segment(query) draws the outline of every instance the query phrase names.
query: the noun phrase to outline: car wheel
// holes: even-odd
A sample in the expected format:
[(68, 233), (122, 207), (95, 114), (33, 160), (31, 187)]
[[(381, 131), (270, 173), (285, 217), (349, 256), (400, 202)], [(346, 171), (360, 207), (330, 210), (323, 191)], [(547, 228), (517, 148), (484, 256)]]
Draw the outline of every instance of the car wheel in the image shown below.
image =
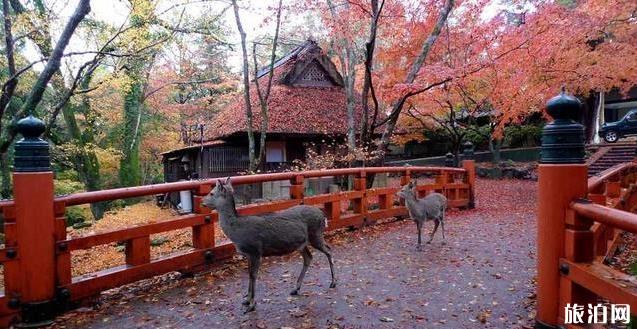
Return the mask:
[(605, 133), (604, 138), (606, 142), (612, 143), (616, 142), (619, 138), (618, 134), (614, 131), (609, 131)]

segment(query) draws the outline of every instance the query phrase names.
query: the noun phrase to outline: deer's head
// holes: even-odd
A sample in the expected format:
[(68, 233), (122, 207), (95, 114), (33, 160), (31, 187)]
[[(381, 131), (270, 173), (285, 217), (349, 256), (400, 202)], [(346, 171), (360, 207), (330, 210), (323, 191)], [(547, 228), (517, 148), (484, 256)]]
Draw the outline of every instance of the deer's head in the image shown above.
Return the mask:
[(218, 179), (214, 187), (209, 194), (204, 197), (202, 201), (203, 205), (204, 205), (210, 209), (217, 209), (221, 206), (229, 203), (234, 201), (233, 193), (234, 191), (229, 176), (224, 182), (220, 179)]
[(416, 183), (413, 181), (411, 181), (407, 184), (402, 186), (402, 188), (395, 194), (399, 197), (405, 199), (413, 197), (416, 195)]

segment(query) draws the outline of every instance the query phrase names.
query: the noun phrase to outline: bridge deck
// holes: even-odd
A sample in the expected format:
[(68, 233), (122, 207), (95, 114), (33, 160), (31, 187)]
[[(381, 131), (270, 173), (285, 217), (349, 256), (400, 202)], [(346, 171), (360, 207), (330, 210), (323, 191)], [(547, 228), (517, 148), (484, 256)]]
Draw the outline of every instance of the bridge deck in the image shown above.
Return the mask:
[[(487, 327), (531, 327), (534, 320), (535, 232), (536, 182), (478, 180), (477, 192), (478, 209), (447, 214), (447, 244), (443, 246), (439, 235), (420, 252), (415, 251), (415, 226), (411, 221), (395, 222), (352, 232), (341, 233), (330, 238), (336, 262), (339, 286), (329, 290), (329, 270), (325, 257), (316, 251), (299, 298), (289, 296), (301, 266), (299, 255), (267, 259), (261, 269), (257, 289), (257, 311), (243, 316), (240, 300), (247, 286), (246, 263), (239, 259), (192, 278), (176, 280), (175, 275), (159, 277), (105, 293), (96, 309), (83, 308), (58, 318), (55, 326), (71, 328), (143, 327), (216, 328), (281, 328), (389, 328), (438, 327), (442, 328)], [(433, 224), (428, 222), (425, 229), (429, 232)]]

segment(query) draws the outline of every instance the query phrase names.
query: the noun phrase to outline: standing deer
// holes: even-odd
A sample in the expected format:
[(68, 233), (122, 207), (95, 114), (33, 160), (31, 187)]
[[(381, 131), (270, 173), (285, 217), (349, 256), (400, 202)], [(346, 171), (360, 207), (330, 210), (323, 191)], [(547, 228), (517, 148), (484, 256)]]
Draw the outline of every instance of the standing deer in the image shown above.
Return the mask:
[(239, 216), (236, 209), (232, 186), (229, 177), (225, 183), (218, 179), (214, 189), (202, 200), (205, 206), (218, 212), (220, 225), (225, 235), (233, 242), (239, 253), (243, 254), (248, 260), (249, 281), (248, 294), (242, 305), (247, 306), (245, 313), (253, 311), (256, 305), (254, 298), (256, 280), (262, 257), (286, 255), (298, 250), (303, 258), (303, 266), (294, 289), (290, 294), (298, 295), (304, 277), (312, 259), (312, 256), (308, 244), (326, 255), (329, 262), (331, 274), (331, 282), (330, 289), (336, 287), (336, 282), (333, 263), (330, 248), (324, 240), (323, 234), (327, 223), (325, 215), (319, 208), (304, 205), (292, 207), (285, 210), (259, 216)]
[(442, 230), (443, 244), (446, 243), (444, 232), (444, 216), (447, 205), (447, 198), (443, 195), (439, 193), (432, 193), (421, 199), (417, 198), (416, 182), (411, 181), (400, 189), (397, 193), (398, 196), (404, 199), (410, 216), (416, 224), (418, 233), (418, 241), (417, 250), (421, 251), (421, 234), (423, 223), (430, 220), (434, 221), (434, 228), (427, 243), (430, 244), (440, 224)]

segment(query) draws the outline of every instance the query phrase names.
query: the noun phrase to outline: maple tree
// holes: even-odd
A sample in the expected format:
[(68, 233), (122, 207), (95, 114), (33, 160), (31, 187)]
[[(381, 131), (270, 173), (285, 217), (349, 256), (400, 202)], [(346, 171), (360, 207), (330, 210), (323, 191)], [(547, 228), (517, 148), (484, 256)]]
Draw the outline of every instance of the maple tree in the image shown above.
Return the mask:
[[(484, 23), (474, 19), (464, 19), (465, 25), (459, 30), (451, 28), (443, 34), (443, 41), (438, 50), (443, 60), (439, 69), (453, 78), (444, 84), (452, 93), (453, 104), (475, 114), (485, 110), (490, 117), (489, 145), (496, 162), (503, 139), (504, 128), (511, 124), (519, 124), (532, 113), (541, 111), (546, 101), (557, 93), (561, 86), (566, 86), (569, 91), (585, 97), (594, 92), (607, 92), (615, 88), (625, 91), (632, 87), (637, 78), (634, 59), (637, 48), (635, 36), (636, 26), (631, 22), (636, 14), (637, 6), (627, 1), (601, 0), (591, 0), (578, 3), (555, 3), (535, 2), (533, 10), (512, 15), (501, 14)], [(423, 115), (430, 115), (439, 111), (431, 102), (439, 98), (435, 90), (428, 95), (413, 100)]]
[[(591, 0), (580, 2), (529, 1), (523, 6), (506, 6), (498, 13), (485, 16), (485, 9), (493, 5), (490, 1), (462, 2), (425, 1), (414, 3), (387, 1), (346, 1), (339, 6), (340, 26), (326, 9), (321, 17), (330, 29), (330, 37), (335, 41), (339, 62), (348, 61), (347, 52), (358, 52), (355, 76), (363, 77), (356, 86), (362, 102), (363, 116), (357, 121), (360, 128), (358, 143), (374, 145), (383, 151), (388, 146), (399, 122), (409, 122), (403, 107), (416, 108), (424, 115), (441, 115), (440, 107), (430, 102), (440, 96), (439, 88), (451, 90), (452, 108), (466, 108), (469, 112), (491, 108), (490, 142), (496, 155), (503, 139), (503, 128), (512, 123), (519, 123), (531, 113), (540, 111), (547, 99), (553, 96), (563, 84), (571, 92), (587, 97), (591, 91), (628, 90), (635, 80), (635, 4), (625, 0)], [(348, 62), (340, 68), (347, 73), (352, 64)], [(315, 10), (321, 2), (309, 1)], [(360, 33), (366, 29), (368, 34)]]

